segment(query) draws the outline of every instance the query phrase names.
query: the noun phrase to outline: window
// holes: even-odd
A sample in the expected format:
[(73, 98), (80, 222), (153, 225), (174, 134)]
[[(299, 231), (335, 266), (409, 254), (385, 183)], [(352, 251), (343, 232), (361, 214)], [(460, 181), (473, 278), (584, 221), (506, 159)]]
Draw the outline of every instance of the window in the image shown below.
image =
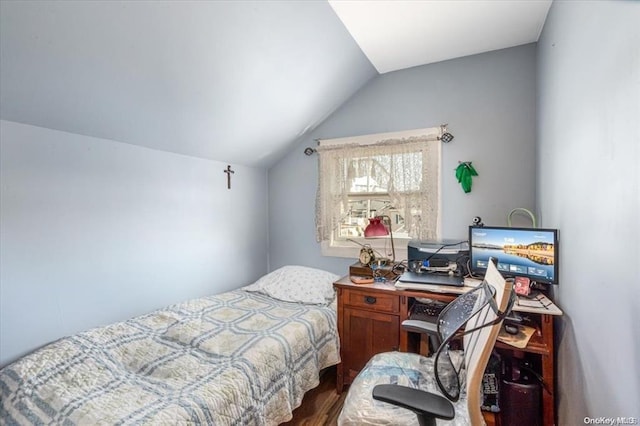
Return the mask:
[(328, 256), (356, 257), (360, 247), (352, 242), (368, 244), (381, 253), (390, 246), (388, 239), (376, 240), (364, 240), (364, 231), (369, 218), (385, 214), (391, 218), (393, 235), (398, 258), (409, 239), (435, 239), (439, 237), (440, 203), (439, 189), (440, 163), (440, 127), (403, 132), (389, 133), (320, 141), (318, 146), (319, 160), (319, 182), (316, 211), (317, 239), (322, 245), (322, 253)]

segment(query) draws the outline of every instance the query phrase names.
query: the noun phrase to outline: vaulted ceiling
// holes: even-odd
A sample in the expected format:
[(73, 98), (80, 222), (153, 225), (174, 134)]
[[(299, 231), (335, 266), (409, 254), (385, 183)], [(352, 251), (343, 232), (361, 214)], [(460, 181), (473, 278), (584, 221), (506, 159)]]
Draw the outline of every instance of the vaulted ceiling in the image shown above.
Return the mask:
[(299, 137), (314, 128), (371, 79), (381, 73), (536, 41), (552, 0), (402, 1), (113, 1), (4, 1), (0, 2), (0, 115), (3, 119), (236, 164), (267, 168), (283, 155)]

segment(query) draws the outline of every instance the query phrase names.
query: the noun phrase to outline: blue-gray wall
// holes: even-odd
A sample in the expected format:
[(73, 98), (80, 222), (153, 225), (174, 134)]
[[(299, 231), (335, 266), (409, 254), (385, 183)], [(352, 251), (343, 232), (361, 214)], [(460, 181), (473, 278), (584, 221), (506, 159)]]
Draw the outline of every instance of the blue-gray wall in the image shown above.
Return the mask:
[(539, 62), (537, 179), (538, 183), (538, 205), (542, 213), (542, 224), (561, 229), (561, 282), (556, 292), (556, 300), (565, 312), (559, 335), (558, 359), (559, 425), (583, 424), (584, 417), (640, 417), (640, 250), (640, 173), (640, 3), (636, 1), (557, 1), (552, 4), (538, 47)]
[[(300, 141), (296, 148), (269, 170), (270, 269), (291, 263), (321, 267), (343, 275), (355, 259), (323, 257), (315, 240), (314, 216), (317, 181), (317, 158), (304, 156), (304, 146), (316, 146), (314, 138), (329, 138), (430, 127), (447, 122), (455, 140), (443, 146), (442, 179), (442, 236), (446, 238), (466, 238), (468, 226), (475, 215), (481, 216), (486, 224), (505, 225), (508, 212), (515, 207), (535, 209), (535, 72), (536, 50), (535, 43), (522, 46), (384, 74), (374, 79), (309, 135)], [(459, 161), (472, 161), (480, 176), (474, 179), (472, 192), (465, 195), (455, 178), (454, 171)]]
[(235, 166), (231, 191), (226, 188), (225, 164), (136, 146), (0, 120), (0, 180), (2, 186), (0, 208), (0, 365), (57, 338), (95, 326), (122, 320), (170, 304), (198, 296), (220, 292), (250, 283), (267, 271), (267, 192), (266, 170)]

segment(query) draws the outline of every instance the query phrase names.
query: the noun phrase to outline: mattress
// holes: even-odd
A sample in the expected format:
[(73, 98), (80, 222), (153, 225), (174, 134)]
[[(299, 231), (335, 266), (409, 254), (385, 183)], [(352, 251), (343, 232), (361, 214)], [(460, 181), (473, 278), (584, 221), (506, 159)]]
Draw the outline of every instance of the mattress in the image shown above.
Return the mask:
[(320, 369), (339, 363), (339, 340), (337, 332), (335, 301), (325, 305), (286, 302), (261, 294), (240, 289), (218, 295), (183, 302), (148, 314), (60, 339), (0, 370), (0, 423), (5, 424), (205, 424), (228, 425), (275, 425), (290, 419), (293, 409), (300, 405), (305, 392), (318, 385)]

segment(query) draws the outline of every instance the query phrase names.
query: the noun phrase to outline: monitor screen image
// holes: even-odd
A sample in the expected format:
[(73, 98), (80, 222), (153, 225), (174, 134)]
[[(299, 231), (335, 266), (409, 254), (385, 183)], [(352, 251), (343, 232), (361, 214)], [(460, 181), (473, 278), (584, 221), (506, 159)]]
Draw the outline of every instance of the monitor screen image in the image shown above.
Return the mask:
[(558, 231), (554, 229), (495, 227), (482, 227), (470, 226), (469, 230), (470, 266), (471, 271), (475, 273), (485, 273), (490, 258), (497, 258), (497, 268), (505, 277), (513, 277), (517, 276), (526, 277), (537, 282), (558, 284)]

